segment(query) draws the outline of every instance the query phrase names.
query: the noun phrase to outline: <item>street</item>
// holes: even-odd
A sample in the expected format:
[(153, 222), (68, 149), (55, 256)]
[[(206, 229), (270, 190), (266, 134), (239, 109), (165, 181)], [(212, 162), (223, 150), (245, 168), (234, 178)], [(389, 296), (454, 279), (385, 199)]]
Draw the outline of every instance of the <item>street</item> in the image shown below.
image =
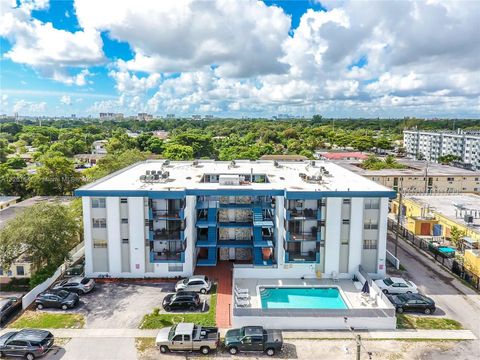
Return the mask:
[[(443, 316), (460, 321), (465, 328), (470, 330), (478, 337), (480, 337), (480, 295), (472, 289), (465, 285), (458, 279), (441, 266), (425, 255), (421, 251), (400, 239), (398, 246), (398, 257), (402, 265), (406, 268), (408, 279), (413, 281), (419, 288), (420, 292), (425, 294), (435, 300), (438, 311), (435, 315)], [(458, 344), (452, 349), (448, 351), (440, 351), (433, 349), (424, 354), (423, 359), (450, 359), (455, 358), (465, 360), (473, 359), (478, 360), (480, 357), (480, 341), (476, 340), (471, 342), (462, 342)], [(389, 232), (387, 246), (388, 250), (394, 253), (394, 234)]]

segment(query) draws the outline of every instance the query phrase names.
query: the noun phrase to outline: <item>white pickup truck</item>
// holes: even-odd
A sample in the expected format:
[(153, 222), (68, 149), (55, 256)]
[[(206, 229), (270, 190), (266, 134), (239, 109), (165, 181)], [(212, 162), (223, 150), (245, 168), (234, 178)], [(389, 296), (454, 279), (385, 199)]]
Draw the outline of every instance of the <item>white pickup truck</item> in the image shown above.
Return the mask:
[(169, 351), (199, 351), (205, 355), (216, 349), (219, 345), (220, 339), (220, 335), (217, 328), (211, 327), (204, 327), (198, 326), (192, 323), (179, 323), (179, 324), (161, 329), (157, 335), (156, 340), (156, 345), (159, 349), (161, 353), (165, 353)]

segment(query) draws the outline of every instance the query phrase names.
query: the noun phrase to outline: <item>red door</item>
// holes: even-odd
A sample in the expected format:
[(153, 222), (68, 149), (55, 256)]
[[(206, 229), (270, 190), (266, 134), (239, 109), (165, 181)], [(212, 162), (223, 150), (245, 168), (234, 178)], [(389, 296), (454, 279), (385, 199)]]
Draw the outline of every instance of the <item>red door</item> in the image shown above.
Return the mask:
[(428, 223), (421, 223), (420, 234), (421, 235), (431, 235), (430, 230), (430, 224)]

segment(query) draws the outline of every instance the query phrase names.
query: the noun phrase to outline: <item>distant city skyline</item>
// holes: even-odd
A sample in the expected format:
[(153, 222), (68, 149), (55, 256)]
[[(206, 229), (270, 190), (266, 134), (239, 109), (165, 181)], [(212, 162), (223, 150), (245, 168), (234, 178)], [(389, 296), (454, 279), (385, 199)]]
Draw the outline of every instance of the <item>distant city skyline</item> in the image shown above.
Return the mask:
[(30, 116), (98, 117), (100, 113), (121, 113), (127, 116), (142, 113), (157, 115), (175, 114), (179, 117), (212, 115), (216, 117), (270, 117), (284, 114), (309, 117), (314, 114), (330, 117), (377, 117), (480, 118), (480, 42), (477, 28), (480, 21), (480, 1), (325, 1), (185, 0), (167, 1), (139, 0), (135, 2), (116, 0), (88, 1), (0, 0), (0, 114)]

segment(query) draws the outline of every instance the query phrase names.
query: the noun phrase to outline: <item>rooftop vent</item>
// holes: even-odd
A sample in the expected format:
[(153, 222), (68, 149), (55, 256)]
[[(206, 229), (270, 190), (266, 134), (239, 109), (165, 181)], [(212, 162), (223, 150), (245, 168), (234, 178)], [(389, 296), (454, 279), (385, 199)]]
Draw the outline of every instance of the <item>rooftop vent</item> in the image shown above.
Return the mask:
[(316, 162), (312, 160), (311, 162), (310, 160), (310, 164), (313, 168), (314, 166), (315, 168)]
[(276, 167), (280, 167), (280, 166), (277, 160), (274, 161), (274, 166)]
[(198, 166), (199, 162), (198, 160), (194, 160), (193, 162), (193, 166)]

